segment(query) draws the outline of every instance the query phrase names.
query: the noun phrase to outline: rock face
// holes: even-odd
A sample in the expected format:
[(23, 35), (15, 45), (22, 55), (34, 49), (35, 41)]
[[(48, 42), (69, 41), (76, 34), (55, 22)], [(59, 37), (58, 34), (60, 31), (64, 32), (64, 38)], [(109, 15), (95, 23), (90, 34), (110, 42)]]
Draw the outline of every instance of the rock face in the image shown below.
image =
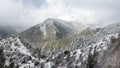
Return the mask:
[[(35, 51), (33, 48), (33, 50), (36, 54), (38, 57), (33, 56), (29, 48), (25, 47), (23, 43), (21, 41), (19, 37), (11, 37), (6, 39), (2, 39), (0, 42), (0, 48), (3, 48), (1, 49), (0, 50), (0, 59), (3, 58), (2, 62), (3, 68), (120, 68), (120, 54), (119, 56), (120, 50), (120, 32), (119, 34), (120, 28), (118, 27), (120, 27), (119, 23), (116, 23), (105, 27), (101, 29), (100, 30), (95, 36), (86, 41), (81, 37), (77, 39), (78, 41), (74, 43), (71, 47), (71, 49), (73, 45), (74, 46), (76, 47), (72, 50), (57, 51), (57, 53), (55, 50), (51, 53), (48, 55), (47, 55), (43, 53), (39, 50), (35, 49)], [(78, 49), (77, 47), (78, 45), (79, 47)]]

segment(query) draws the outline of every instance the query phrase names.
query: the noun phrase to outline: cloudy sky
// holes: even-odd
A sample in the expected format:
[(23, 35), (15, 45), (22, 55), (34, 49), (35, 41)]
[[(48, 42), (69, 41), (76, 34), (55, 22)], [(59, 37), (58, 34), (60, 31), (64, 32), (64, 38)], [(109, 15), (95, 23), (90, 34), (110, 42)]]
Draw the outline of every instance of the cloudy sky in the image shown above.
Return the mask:
[(41, 22), (47, 18), (56, 18), (68, 21), (74, 21), (81, 22), (87, 24), (109, 24), (115, 22), (119, 22), (120, 20), (120, 0), (0, 0), (0, 24), (2, 25), (6, 25), (21, 26), (31, 26)]

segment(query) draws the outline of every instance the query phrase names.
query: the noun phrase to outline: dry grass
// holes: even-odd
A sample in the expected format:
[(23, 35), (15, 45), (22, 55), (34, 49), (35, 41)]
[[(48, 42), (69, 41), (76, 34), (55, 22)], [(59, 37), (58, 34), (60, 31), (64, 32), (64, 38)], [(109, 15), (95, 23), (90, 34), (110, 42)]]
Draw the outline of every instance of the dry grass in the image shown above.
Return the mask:
[(62, 38), (64, 39), (52, 40), (48, 41), (41, 47), (40, 47), (43, 52), (46, 51), (52, 51), (54, 49), (59, 49), (64, 50), (70, 47), (70, 43), (72, 42), (72, 37), (71, 36), (67, 36), (67, 37)]

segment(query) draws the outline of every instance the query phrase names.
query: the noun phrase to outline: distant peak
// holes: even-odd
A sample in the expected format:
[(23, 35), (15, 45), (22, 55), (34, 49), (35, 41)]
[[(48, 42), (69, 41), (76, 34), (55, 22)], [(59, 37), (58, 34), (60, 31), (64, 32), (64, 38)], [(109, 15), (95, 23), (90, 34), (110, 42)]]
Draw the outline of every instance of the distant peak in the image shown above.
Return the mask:
[(59, 19), (53, 18), (48, 18), (44, 21), (43, 22), (44, 24), (48, 24), (59, 23), (64, 24), (61, 22), (66, 22), (64, 21)]
[(63, 20), (55, 18), (48, 18), (44, 21), (63, 21)]
[(45, 20), (54, 20), (54, 18), (48, 18)]
[(54, 21), (58, 19), (52, 18), (48, 18), (44, 21)]

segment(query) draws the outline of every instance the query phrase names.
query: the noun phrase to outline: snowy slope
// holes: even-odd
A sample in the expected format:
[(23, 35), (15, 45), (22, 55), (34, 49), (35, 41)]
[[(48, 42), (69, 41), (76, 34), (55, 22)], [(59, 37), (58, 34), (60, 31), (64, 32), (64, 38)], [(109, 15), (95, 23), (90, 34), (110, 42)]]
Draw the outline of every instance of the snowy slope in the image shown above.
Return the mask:
[(84, 46), (80, 49), (75, 50), (70, 52), (69, 51), (63, 52), (57, 54), (53, 54), (47, 57), (48, 58), (41, 59), (41, 58), (39, 59), (32, 56), (31, 55), (29, 51), (30, 50), (25, 47), (24, 46), (19, 39), (20, 38), (15, 38), (11, 37), (7, 39), (4, 39), (0, 41), (0, 47), (3, 47), (4, 49), (4, 53), (5, 59), (6, 57), (5, 64), (6, 66), (10, 66), (12, 62), (13, 63), (14, 61), (14, 66), (21, 68), (30, 68), (34, 67), (38, 68), (42, 66), (44, 68), (70, 68), (68, 67), (74, 68), (78, 67), (79, 68), (86, 68), (88, 59), (89, 58), (89, 54), (94, 55), (96, 51), (97, 52), (99, 53), (105, 51), (110, 47), (110, 46), (112, 42), (112, 39), (111, 38), (117, 39), (118, 38), (118, 34), (109, 34), (111, 35), (107, 35), (103, 37), (99, 40), (98, 40), (94, 43), (92, 43), (92, 44), (88, 46)]
[[(62, 54), (58, 55), (57, 60), (58, 58), (59, 60), (60, 56), (62, 56), (62, 59), (60, 59), (62, 61), (58, 64), (58, 68), (70, 68), (68, 67), (73, 68), (77, 68), (75, 67), (80, 68), (87, 68), (89, 57), (90, 54), (93, 55), (97, 52), (98, 53), (100, 53), (106, 51), (108, 48), (109, 50), (109, 48), (111, 44), (111, 38), (116, 38), (114, 39), (118, 38), (118, 34), (112, 34), (114, 35), (109, 35), (105, 36), (101, 39), (97, 41), (95, 42), (97, 43), (92, 43), (91, 45), (83, 47), (80, 49), (78, 49), (74, 51), (70, 52), (70, 54), (66, 55)], [(55, 61), (57, 62), (58, 60)], [(57, 65), (56, 63), (55, 66)]]
[(15, 66), (19, 65), (23, 65), (22, 64), (21, 62), (25, 60), (22, 60), (29, 57), (33, 58), (30, 56), (29, 50), (28, 52), (28, 48), (27, 50), (26, 47), (22, 45), (22, 44), (18, 38), (13, 38), (11, 37), (7, 39), (2, 39), (4, 40), (0, 41), (0, 47), (3, 47), (4, 49), (4, 55), (6, 59), (5, 61), (5, 65), (8, 66), (13, 62), (18, 65)]
[[(48, 19), (44, 21), (44, 22), (37, 25), (35, 26), (40, 28), (40, 32), (41, 30), (45, 39), (46, 38), (49, 36), (48, 29), (48, 28), (52, 30), (51, 33), (52, 31), (54, 35), (56, 35), (57, 38), (57, 35), (55, 34), (60, 33), (63, 32), (61, 30), (64, 30), (65, 32), (65, 33), (70, 34), (74, 34), (75, 32), (75, 31), (70, 25), (69, 27), (69, 23), (66, 22), (61, 20), (49, 18)], [(64, 32), (63, 35), (64, 36)], [(62, 29), (60, 29), (60, 28), (61, 28)]]
[[(65, 36), (70, 35), (75, 33), (77, 31), (72, 27), (68, 25), (71, 23), (68, 23), (65, 21), (60, 20), (56, 19), (49, 18), (47, 19), (41, 23), (34, 26), (27, 30), (22, 33), (21, 32), (21, 37), (26, 38), (24, 37), (28, 38), (26, 36), (30, 34), (34, 36), (38, 35), (38, 37), (42, 39), (41, 40), (56, 39), (63, 38)], [(37, 40), (41, 41), (39, 39)], [(42, 36), (39, 36), (40, 35)]]
[(118, 22), (119, 23), (114, 23), (106, 26), (102, 28), (96, 36), (97, 38), (98, 36), (97, 40), (98, 39), (106, 35), (118, 33), (120, 33), (120, 23)]
[[(73, 50), (57, 51), (57, 53), (54, 51), (47, 56), (46, 55), (38, 58), (33, 56), (31, 52), (28, 48), (24, 46), (20, 39), (17, 37), (12, 37), (5, 39), (0, 40), (0, 48), (3, 48), (3, 52), (5, 60), (4, 67), (5, 65), (5, 68), (9, 67), (10, 68), (111, 68), (120, 68), (119, 64), (120, 62), (120, 55), (119, 57), (120, 49), (120, 30), (119, 23), (117, 23), (105, 27), (97, 33), (97, 35), (91, 39), (87, 41), (81, 38), (78, 38), (78, 41), (75, 41), (73, 45)], [(45, 35), (44, 31), (46, 30), (45, 27), (42, 26), (45, 26), (40, 24), (38, 25), (43, 27), (41, 29), (39, 26), (39, 30), (43, 31), (43, 32)], [(54, 23), (53, 22), (52, 24), (50, 19), (50, 23), (45, 25), (46, 27), (46, 25), (54, 27), (55, 30), (58, 28), (53, 26)], [(74, 48), (74, 46), (77, 47), (79, 45), (83, 45), (79, 48)], [(58, 23), (57, 26), (59, 26)], [(36, 27), (38, 27), (37, 25)], [(65, 26), (64, 28), (66, 28)], [(41, 51), (40, 53), (42, 53)]]
[(70, 26), (70, 23), (65, 21), (56, 19), (49, 18), (47, 19), (41, 23), (34, 26), (25, 31), (20, 34), (21, 40), (25, 41), (26, 42), (32, 44), (30, 45), (34, 45), (34, 43), (37, 47), (40, 46), (40, 43), (53, 40), (63, 39), (64, 37), (74, 35), (77, 31), (73, 28), (75, 27)]
[[(47, 18), (49, 19), (47, 19), (41, 23), (34, 26), (25, 31), (20, 34), (21, 40), (25, 42), (30, 44), (32, 46), (30, 47), (37, 48), (42, 48), (43, 45), (47, 45), (45, 43), (49, 41), (56, 40), (60, 40), (65, 38), (66, 37), (75, 35), (75, 34), (80, 32), (77, 30), (81, 30), (83, 29), (82, 25), (81, 24), (79, 25), (78, 24), (74, 26), (72, 23), (73, 22), (69, 22), (57, 19)], [(76, 27), (77, 25), (80, 26), (82, 27), (78, 27), (81, 28), (76, 30)]]

